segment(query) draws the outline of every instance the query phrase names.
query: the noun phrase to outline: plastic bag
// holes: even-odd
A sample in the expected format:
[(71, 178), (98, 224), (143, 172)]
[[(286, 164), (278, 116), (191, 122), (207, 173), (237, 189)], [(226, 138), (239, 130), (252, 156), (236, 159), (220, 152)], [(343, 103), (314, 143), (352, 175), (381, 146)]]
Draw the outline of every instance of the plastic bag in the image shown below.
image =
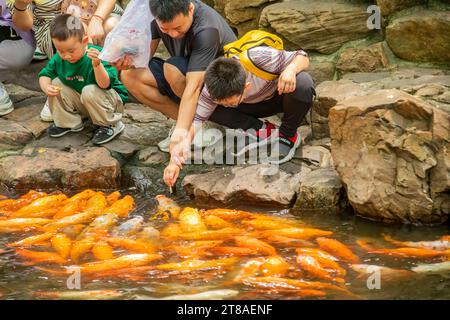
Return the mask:
[(150, 11), (149, 0), (132, 0), (128, 5), (119, 23), (106, 37), (104, 47), (99, 57), (102, 60), (111, 63), (115, 62), (126, 54), (132, 56), (133, 60), (133, 65), (137, 68), (142, 68), (147, 66), (150, 59), (151, 26), (151, 23), (154, 19)]

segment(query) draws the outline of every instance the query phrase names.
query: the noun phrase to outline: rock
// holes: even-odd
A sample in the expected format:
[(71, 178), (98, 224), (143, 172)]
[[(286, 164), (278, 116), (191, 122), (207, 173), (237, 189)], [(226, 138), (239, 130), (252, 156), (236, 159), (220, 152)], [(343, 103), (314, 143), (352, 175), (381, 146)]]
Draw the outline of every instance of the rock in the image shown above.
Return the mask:
[(123, 141), (139, 146), (139, 149), (143, 149), (144, 146), (150, 146), (155, 145), (162, 140), (166, 138), (172, 125), (176, 122), (172, 120), (168, 120), (168, 118), (159, 112), (155, 111), (141, 104), (130, 103), (125, 105), (124, 117), (123, 120), (126, 125), (123, 133), (115, 139)]
[[(29, 90), (21, 86), (10, 83), (5, 85), (6, 90), (8, 93), (12, 102), (15, 105), (25, 100), (32, 98), (40, 97), (44, 98), (46, 96), (41, 92), (40, 92)], [(42, 105), (41, 108), (43, 107)]]
[(121, 182), (121, 186), (127, 188), (134, 188), (141, 192), (151, 194), (157, 194), (161, 193), (161, 190), (166, 190), (167, 188), (162, 180), (163, 170), (149, 167), (125, 166), (122, 170)]
[(402, 10), (406, 8), (421, 4), (424, 4), (428, 1), (422, 0), (376, 0), (377, 5), (380, 7), (381, 15), (386, 16), (390, 15), (395, 12)]
[(77, 150), (63, 151), (55, 149), (39, 148), (28, 149), (21, 155), (13, 155), (0, 159), (0, 182), (15, 190), (42, 189), (51, 189), (60, 188), (76, 190), (87, 188), (108, 189), (117, 189), (119, 186), (120, 167), (118, 163), (105, 148), (85, 148)]
[(169, 159), (169, 154), (167, 153), (161, 152), (156, 146), (152, 146), (140, 151), (138, 156), (138, 160), (142, 163), (146, 165), (153, 165), (162, 164), (168, 161)]
[(450, 114), (440, 110), (404, 92), (397, 90), (381, 90), (364, 96), (350, 98), (342, 101), (330, 110), (329, 120), (332, 146), (332, 155), (338, 172), (347, 192), (349, 201), (358, 215), (371, 219), (392, 222), (433, 224), (446, 221), (450, 212), (450, 155), (449, 150), (450, 134), (448, 129), (450, 125)]
[(21, 146), (26, 144), (33, 139), (33, 134), (23, 126), (13, 121), (0, 118), (0, 141), (2, 144), (14, 146)]
[(308, 72), (312, 77), (316, 85), (317, 85), (325, 81), (333, 80), (335, 74), (336, 66), (334, 62), (327, 62), (329, 61), (322, 62), (316, 61), (313, 59), (311, 59), (310, 68), (309, 66)]
[(338, 174), (335, 169), (330, 167), (331, 168), (324, 168), (313, 171), (306, 175), (302, 180), (295, 205), (295, 207), (302, 211), (309, 210), (314, 210), (314, 211), (338, 213), (345, 205), (346, 201), (344, 189)]
[(140, 148), (139, 146), (127, 141), (125, 141), (117, 138), (103, 145), (103, 147), (107, 148), (109, 151), (118, 153), (125, 158), (129, 158), (133, 156)]
[(366, 21), (369, 15), (367, 12), (367, 6), (362, 4), (352, 4), (342, 1), (336, 1), (328, 0), (318, 1), (295, 0), (286, 2), (269, 5), (262, 11), (259, 23), (261, 28), (274, 32), (282, 36), (286, 39), (296, 48), (302, 48), (306, 50), (316, 50), (321, 53), (329, 54), (335, 52), (346, 42), (363, 38), (370, 33)]
[(359, 72), (372, 72), (379, 69), (385, 68), (389, 66), (389, 62), (384, 52), (383, 43), (377, 43), (365, 48), (350, 48), (343, 51), (337, 63), (336, 67), (340, 75), (341, 74)]
[(450, 11), (443, 11), (421, 10), (393, 20), (386, 28), (386, 41), (393, 52), (399, 57), (406, 60), (418, 62), (447, 63), (450, 61)]
[(317, 146), (305, 145), (298, 148), (294, 157), (297, 161), (293, 160), (296, 164), (303, 163), (309, 167), (314, 169), (330, 167), (334, 166), (333, 160), (330, 151), (326, 148), (322, 146)]
[(360, 85), (348, 80), (342, 80), (337, 82), (333, 81), (325, 81), (315, 88), (318, 98), (313, 104), (312, 113), (312, 117), (313, 137), (316, 139), (327, 137), (329, 137), (328, 118), (328, 114), (330, 109), (335, 106), (338, 102), (350, 97), (364, 95), (365, 91)]
[(36, 92), (40, 92), (41, 90), (39, 84), (38, 74), (47, 64), (49, 60), (43, 60), (45, 61), (34, 62), (22, 69), (12, 72), (0, 72), (0, 81), (15, 84)]
[(13, 112), (3, 117), (3, 119), (13, 121), (23, 127), (30, 132), (31, 132), (34, 138), (39, 138), (44, 134), (51, 123), (40, 121), (40, 113), (42, 109), (42, 104), (38, 103), (39, 104), (32, 104), (21, 107), (16, 107)]
[(187, 194), (194, 198), (197, 202), (206, 203), (217, 202), (223, 204), (228, 204), (238, 202), (287, 206), (294, 200), (300, 181), (305, 175), (311, 171), (309, 168), (295, 166), (295, 169), (282, 169), (277, 166), (271, 166), (264, 164), (256, 164), (258, 165), (246, 166), (226, 167), (204, 174), (196, 174), (186, 176), (182, 184), (185, 189)]

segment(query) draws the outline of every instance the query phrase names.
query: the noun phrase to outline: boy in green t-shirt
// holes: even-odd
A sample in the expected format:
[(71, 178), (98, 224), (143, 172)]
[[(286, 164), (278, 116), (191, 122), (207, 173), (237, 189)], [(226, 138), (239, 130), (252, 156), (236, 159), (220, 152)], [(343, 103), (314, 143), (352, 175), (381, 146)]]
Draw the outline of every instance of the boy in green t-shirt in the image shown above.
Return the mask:
[(68, 15), (60, 15), (55, 18), (51, 25), (50, 30), (53, 43), (58, 53), (50, 60), (48, 64), (39, 74), (40, 87), (49, 98), (49, 105), (55, 123), (49, 127), (48, 132), (51, 137), (60, 137), (70, 132), (78, 132), (84, 129), (83, 118), (89, 117), (94, 125), (99, 126), (92, 140), (94, 144), (102, 144), (111, 140), (125, 129), (121, 120), (124, 106), (128, 99), (127, 91), (118, 78), (116, 69), (98, 58), (101, 48), (93, 45), (88, 44), (88, 39), (82, 24), (78, 18)]

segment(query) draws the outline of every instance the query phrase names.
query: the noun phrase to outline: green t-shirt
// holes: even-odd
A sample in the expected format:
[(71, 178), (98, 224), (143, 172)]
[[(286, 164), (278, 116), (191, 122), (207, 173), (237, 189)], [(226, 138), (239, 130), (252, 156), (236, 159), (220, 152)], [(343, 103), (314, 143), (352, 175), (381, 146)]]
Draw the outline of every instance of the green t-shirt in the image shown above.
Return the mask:
[[(78, 61), (74, 63), (71, 63), (62, 59), (57, 52), (42, 71), (38, 74), (39, 77), (45, 76), (51, 78), (52, 80), (58, 77), (64, 84), (81, 94), (83, 88), (88, 85), (97, 84), (91, 59), (86, 54)], [(128, 100), (128, 93), (123, 84), (119, 81), (116, 69), (107, 63), (102, 61), (102, 63), (108, 73), (110, 80), (110, 87), (106, 89), (114, 89), (119, 95), (125, 104)], [(101, 47), (88, 44), (88, 48), (95, 48), (101, 51)]]

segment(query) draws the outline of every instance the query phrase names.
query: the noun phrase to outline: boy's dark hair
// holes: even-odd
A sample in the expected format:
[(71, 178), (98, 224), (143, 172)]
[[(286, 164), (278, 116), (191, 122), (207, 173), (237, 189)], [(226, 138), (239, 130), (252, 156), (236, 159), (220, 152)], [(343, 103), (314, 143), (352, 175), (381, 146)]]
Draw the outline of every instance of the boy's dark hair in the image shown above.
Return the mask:
[(56, 39), (60, 41), (65, 41), (71, 37), (75, 37), (81, 42), (85, 35), (85, 31), (82, 22), (78, 18), (68, 14), (57, 15), (53, 20), (50, 25), (50, 34), (52, 39)]
[(192, 0), (150, 0), (150, 9), (153, 16), (157, 19), (163, 22), (168, 22), (172, 21), (175, 17), (181, 13), (185, 16), (187, 16), (189, 12), (189, 7)]
[(244, 91), (246, 82), (246, 74), (245, 70), (239, 62), (232, 58), (226, 58), (222, 57), (215, 60), (208, 67), (205, 74), (205, 85), (212, 99), (217, 100), (223, 100), (237, 95), (241, 95)]

